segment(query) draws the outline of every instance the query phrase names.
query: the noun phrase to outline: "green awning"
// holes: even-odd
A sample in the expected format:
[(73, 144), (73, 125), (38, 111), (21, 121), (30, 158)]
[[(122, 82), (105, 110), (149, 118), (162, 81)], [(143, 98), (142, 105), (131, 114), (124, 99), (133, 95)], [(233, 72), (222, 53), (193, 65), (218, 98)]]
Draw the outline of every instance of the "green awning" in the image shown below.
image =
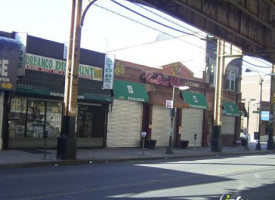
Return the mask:
[(140, 84), (138, 83), (115, 80), (114, 83), (114, 98), (119, 99), (127, 100), (131, 101), (148, 102), (149, 100), (147, 92), (144, 84)]
[(189, 104), (191, 108), (195, 108), (206, 109), (208, 108), (208, 104), (204, 95), (204, 94), (188, 92), (189, 91), (184, 91), (183, 93), (182, 91), (182, 96), (185, 102)]
[[(47, 88), (37, 86), (22, 84), (18, 84), (16, 90), (16, 92), (22, 93), (42, 95), (46, 96), (61, 97), (62, 97), (63, 99), (64, 95), (63, 91), (54, 91)], [(111, 99), (110, 95), (105, 94), (101, 94), (83, 93), (79, 93), (78, 95), (78, 99), (89, 100), (106, 101), (111, 102), (112, 99)]]
[(238, 107), (235, 103), (227, 102), (223, 102), (223, 114), (231, 116), (240, 116), (240, 113)]

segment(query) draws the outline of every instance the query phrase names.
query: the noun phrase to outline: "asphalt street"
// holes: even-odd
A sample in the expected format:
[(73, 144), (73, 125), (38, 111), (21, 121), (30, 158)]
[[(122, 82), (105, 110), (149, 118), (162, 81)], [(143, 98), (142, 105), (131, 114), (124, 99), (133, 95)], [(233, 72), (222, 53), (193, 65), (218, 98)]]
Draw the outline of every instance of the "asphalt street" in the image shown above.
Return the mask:
[(0, 199), (33, 199), (58, 200), (67, 199), (94, 199), (98, 200), (103, 199), (161, 199), (204, 200), (225, 199), (225, 196), (232, 198), (236, 198), (252, 200), (275, 200), (275, 154), (268, 154), (266, 155), (256, 155), (232, 157), (212, 157), (201, 159), (186, 159), (143, 161), (124, 162), (112, 163), (95, 163), (80, 165), (55, 166), (23, 168), (5, 169), (0, 169)]

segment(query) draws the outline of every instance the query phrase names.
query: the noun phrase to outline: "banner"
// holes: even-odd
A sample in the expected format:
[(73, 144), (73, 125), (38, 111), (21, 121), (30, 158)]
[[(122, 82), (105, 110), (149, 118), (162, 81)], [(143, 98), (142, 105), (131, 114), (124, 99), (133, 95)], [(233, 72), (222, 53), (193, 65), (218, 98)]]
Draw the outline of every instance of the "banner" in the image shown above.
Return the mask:
[[(66, 65), (66, 61), (62, 60), (45, 57), (27, 53), (26, 56), (26, 63), (25, 68), (31, 70), (45, 72), (55, 74), (65, 75)], [(102, 72), (103, 70), (101, 68), (87, 65), (84, 65), (80, 64), (79, 67), (79, 78), (89, 79), (91, 80), (102, 81)]]
[(103, 89), (113, 89), (114, 70), (114, 55), (105, 55), (104, 71), (103, 84)]
[(27, 34), (25, 33), (15, 33), (15, 40), (17, 41), (19, 50), (19, 58), (18, 67), (18, 71), (17, 75), (20, 76), (24, 76), (25, 74), (25, 58), (26, 52), (27, 38)]
[(17, 42), (13, 39), (2, 37), (0, 37), (0, 90), (4, 90), (15, 91), (16, 87), (17, 72), (18, 60), (18, 46)]

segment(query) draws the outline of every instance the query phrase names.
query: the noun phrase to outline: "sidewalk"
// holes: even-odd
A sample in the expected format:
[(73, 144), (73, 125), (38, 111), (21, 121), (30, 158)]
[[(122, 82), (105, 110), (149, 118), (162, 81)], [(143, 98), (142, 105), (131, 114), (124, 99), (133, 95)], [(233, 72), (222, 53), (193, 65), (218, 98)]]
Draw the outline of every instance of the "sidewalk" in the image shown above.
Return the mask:
[[(266, 143), (262, 143), (262, 150), (260, 151), (255, 150), (256, 148), (256, 143), (249, 143), (249, 150), (245, 150), (243, 146), (227, 147), (223, 147), (221, 153), (211, 152), (211, 147), (200, 147), (195, 149), (191, 147), (187, 149), (175, 148), (173, 154), (165, 154), (165, 148), (145, 149), (143, 156), (141, 148), (110, 148), (88, 149), (77, 149), (77, 160), (56, 160), (56, 150), (52, 149), (47, 149), (45, 155), (43, 149), (25, 150), (4, 150), (0, 151), (0, 168), (28, 167), (41, 166), (52, 166), (72, 164), (80, 164), (98, 162), (116, 162), (123, 161), (146, 160), (160, 159), (183, 158), (190, 158), (211, 156), (226, 155), (234, 156), (243, 155), (253, 155), (260, 154), (275, 153), (275, 150), (271, 151), (266, 149)], [(46, 154), (46, 158), (44, 157)]]

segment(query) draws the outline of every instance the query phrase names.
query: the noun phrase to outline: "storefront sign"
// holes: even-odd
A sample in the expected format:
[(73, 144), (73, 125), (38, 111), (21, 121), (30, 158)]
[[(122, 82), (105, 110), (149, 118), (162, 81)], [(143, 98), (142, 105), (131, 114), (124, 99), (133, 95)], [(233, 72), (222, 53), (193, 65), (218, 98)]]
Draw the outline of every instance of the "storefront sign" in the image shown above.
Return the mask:
[(148, 72), (147, 74), (146, 72), (143, 78), (146, 83), (158, 85), (165, 86), (181, 86), (179, 78), (166, 75), (156, 73)]
[[(56, 59), (30, 54), (26, 54), (26, 63), (25, 67), (26, 69), (38, 71), (50, 73), (63, 75), (65, 74), (66, 66), (66, 62), (62, 60)], [(102, 81), (102, 69), (97, 67), (79, 64), (79, 77), (81, 78), (93, 80)]]
[(16, 87), (17, 70), (18, 62), (18, 45), (16, 41), (12, 39), (3, 37), (0, 37), (0, 90), (10, 90), (14, 91)]
[(15, 33), (15, 40), (17, 41), (19, 50), (19, 58), (18, 67), (18, 71), (17, 75), (20, 76), (24, 76), (25, 74), (25, 60), (26, 52), (27, 38), (27, 34), (25, 33)]
[(112, 55), (105, 55), (104, 73), (103, 82), (103, 89), (113, 89), (113, 85), (114, 69), (114, 56)]

